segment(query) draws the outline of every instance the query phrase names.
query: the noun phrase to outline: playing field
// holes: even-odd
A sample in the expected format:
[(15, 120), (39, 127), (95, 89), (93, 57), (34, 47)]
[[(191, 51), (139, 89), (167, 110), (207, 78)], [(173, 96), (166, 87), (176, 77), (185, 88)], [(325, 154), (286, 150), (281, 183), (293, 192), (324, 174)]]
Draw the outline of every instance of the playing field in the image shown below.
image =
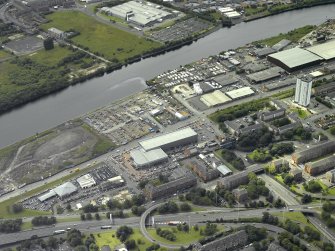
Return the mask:
[(46, 17), (51, 21), (42, 25), (42, 28), (47, 29), (51, 27), (55, 27), (63, 31), (73, 29), (81, 34), (70, 39), (84, 48), (87, 47), (92, 52), (100, 54), (111, 60), (115, 58), (124, 63), (125, 59), (144, 53), (154, 48), (161, 47), (160, 43), (152, 41), (118, 29), (110, 25), (101, 23), (93, 18), (77, 11), (66, 11), (62, 12), (54, 12)]

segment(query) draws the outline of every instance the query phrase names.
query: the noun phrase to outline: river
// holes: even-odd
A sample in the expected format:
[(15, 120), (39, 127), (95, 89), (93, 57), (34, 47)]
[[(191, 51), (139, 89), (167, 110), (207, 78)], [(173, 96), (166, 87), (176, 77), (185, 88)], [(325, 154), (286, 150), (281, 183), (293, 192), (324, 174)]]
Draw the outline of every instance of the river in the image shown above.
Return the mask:
[(146, 59), (123, 68), (114, 72), (65, 89), (62, 91), (30, 103), (17, 109), (11, 111), (5, 114), (0, 117), (0, 147), (8, 145), (39, 132), (40, 132), (103, 106), (123, 97), (136, 93), (146, 88), (145, 81), (163, 72), (211, 55), (214, 55), (224, 50), (231, 49), (241, 46), (256, 40), (273, 36), (309, 24), (320, 24), (330, 18), (335, 18), (335, 4), (331, 4), (287, 12), (281, 14), (260, 19), (246, 23), (241, 23), (230, 28), (223, 28), (197, 41), (190, 45), (168, 53), (151, 58)]

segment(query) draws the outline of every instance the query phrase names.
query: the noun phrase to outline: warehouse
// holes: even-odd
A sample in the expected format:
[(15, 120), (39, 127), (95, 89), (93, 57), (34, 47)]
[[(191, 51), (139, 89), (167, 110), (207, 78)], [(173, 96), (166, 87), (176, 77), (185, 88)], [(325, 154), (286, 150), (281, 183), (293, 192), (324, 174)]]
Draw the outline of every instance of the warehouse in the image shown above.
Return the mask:
[(231, 101), (231, 99), (222, 92), (218, 90), (215, 91), (211, 93), (202, 95), (200, 99), (207, 107), (212, 107), (220, 105), (227, 102)]
[(271, 47), (273, 48), (273, 49), (277, 51), (280, 51), (291, 43), (291, 41), (286, 39), (284, 39), (280, 41)]
[(226, 95), (232, 99), (234, 100), (236, 99), (240, 99), (249, 96), (253, 95), (256, 93), (249, 87), (243, 87), (232, 91), (226, 92)]
[(292, 160), (297, 164), (305, 163), (312, 160), (323, 156), (335, 152), (335, 141), (328, 141), (328, 142), (311, 147), (309, 149), (297, 152), (293, 154), (292, 155)]
[(274, 78), (280, 77), (283, 70), (279, 67), (273, 67), (262, 71), (247, 75), (247, 79), (253, 83), (259, 83), (270, 80)]
[(319, 160), (314, 162), (310, 162), (306, 163), (304, 169), (306, 173), (308, 173), (313, 176), (323, 173), (332, 169), (335, 167), (335, 156), (330, 156), (330, 157)]
[(322, 61), (322, 58), (306, 50), (299, 48), (294, 48), (290, 49), (275, 53), (268, 56), (267, 59), (274, 64), (290, 72), (298, 70), (309, 66), (314, 65)]
[(89, 188), (97, 184), (96, 183), (96, 182), (93, 177), (89, 174), (86, 174), (80, 177), (76, 180), (82, 189)]
[(160, 136), (149, 139), (144, 140), (139, 142), (140, 146), (146, 151), (149, 151), (155, 149), (160, 148), (163, 150), (167, 150), (184, 145), (185, 145), (198, 142), (198, 135), (192, 128), (188, 127), (185, 128), (177, 131), (175, 131), (170, 133), (164, 134)]
[(276, 52), (276, 50), (270, 47), (267, 47), (263, 48), (257, 49), (254, 51), (254, 55), (258, 57), (258, 58), (262, 58), (266, 57), (266, 56)]
[(290, 86), (296, 84), (296, 78), (289, 78), (285, 80), (280, 80), (277, 82), (268, 84), (264, 84), (262, 87), (262, 90), (267, 91), (271, 91), (282, 88)]
[(305, 49), (307, 50), (322, 58), (326, 60), (329, 60), (335, 58), (335, 39), (328, 42), (307, 48)]
[(168, 160), (168, 156), (167, 155), (161, 148), (151, 150), (147, 151), (145, 151), (137, 149), (130, 151), (130, 155), (136, 167), (139, 168), (149, 167), (154, 165), (160, 163), (164, 162)]
[(154, 4), (147, 2), (142, 2), (131, 1), (112, 7), (105, 7), (101, 8), (101, 11), (109, 15), (118, 17), (142, 27), (150, 26), (156, 23), (159, 23), (165, 20), (174, 16), (171, 12), (166, 11), (162, 9), (163, 7), (159, 5)]
[(313, 88), (313, 94), (316, 95), (326, 95), (327, 93), (334, 92), (335, 90), (335, 82), (331, 83), (330, 83), (319, 86)]
[(71, 182), (67, 182), (53, 189), (54, 192), (61, 198), (67, 197), (68, 196), (76, 192), (77, 191), (77, 187), (72, 183)]

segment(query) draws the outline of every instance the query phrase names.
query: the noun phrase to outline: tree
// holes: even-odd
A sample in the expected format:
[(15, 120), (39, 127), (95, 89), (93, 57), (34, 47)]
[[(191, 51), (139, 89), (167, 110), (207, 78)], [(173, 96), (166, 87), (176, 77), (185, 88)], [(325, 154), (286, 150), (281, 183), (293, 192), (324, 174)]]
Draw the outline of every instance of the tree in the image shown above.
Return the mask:
[(127, 249), (130, 250), (135, 248), (136, 247), (136, 243), (135, 240), (126, 240), (125, 244)]
[(286, 174), (284, 180), (283, 180), (286, 185), (291, 185), (293, 183), (294, 179), (294, 177), (292, 175), (288, 174)]
[(117, 229), (116, 233), (116, 237), (122, 242), (125, 242), (129, 236), (133, 233), (133, 229), (127, 226), (121, 226)]
[(87, 213), (86, 216), (87, 221), (88, 220), (92, 220), (92, 218), (93, 218), (91, 213)]
[(100, 217), (99, 213), (95, 213), (95, 218), (96, 220), (100, 220)]
[(52, 50), (54, 47), (54, 43), (52, 38), (46, 38), (43, 42), (43, 43), (45, 50)]
[(82, 221), (85, 221), (86, 219), (86, 218), (85, 214), (81, 214), (80, 216)]
[(312, 196), (308, 194), (303, 194), (303, 195), (301, 199), (301, 203), (304, 204), (310, 203), (312, 200)]
[(88, 251), (87, 247), (83, 245), (79, 245), (81, 246), (76, 246), (74, 250), (75, 251)]
[(48, 246), (53, 249), (56, 249), (57, 248), (59, 243), (58, 242), (58, 241), (55, 237), (51, 236), (50, 236), (47, 241), (47, 246)]
[(67, 204), (66, 208), (69, 212), (71, 209), (71, 204)]
[(187, 212), (192, 210), (191, 206), (187, 203), (182, 203), (180, 206), (180, 210), (184, 212)]
[(19, 213), (23, 211), (23, 205), (20, 203), (16, 203), (18, 204), (13, 204), (12, 207), (12, 212), (15, 214)]

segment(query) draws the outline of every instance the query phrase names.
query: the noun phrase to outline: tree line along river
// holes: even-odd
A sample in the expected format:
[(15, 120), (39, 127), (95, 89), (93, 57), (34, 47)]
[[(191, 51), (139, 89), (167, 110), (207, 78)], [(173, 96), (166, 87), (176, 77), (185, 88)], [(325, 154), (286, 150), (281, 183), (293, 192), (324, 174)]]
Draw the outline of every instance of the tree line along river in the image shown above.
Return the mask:
[(245, 23), (241, 23), (229, 28), (223, 28), (216, 31), (205, 37), (198, 40), (192, 44), (156, 57), (148, 58), (101, 77), (92, 79), (83, 83), (67, 88), (55, 94), (50, 95), (11, 111), (0, 116), (0, 148), (8, 145), (39, 132), (40, 132), (100, 107), (108, 104), (116, 100), (143, 90), (146, 88), (145, 80), (148, 80), (164, 72), (192, 62), (208, 56), (217, 54), (222, 51), (229, 49), (233, 49), (251, 42), (276, 35), (280, 33), (284, 33), (296, 28), (308, 25), (318, 25), (330, 18), (335, 18), (335, 4), (331, 4), (291, 11)]

